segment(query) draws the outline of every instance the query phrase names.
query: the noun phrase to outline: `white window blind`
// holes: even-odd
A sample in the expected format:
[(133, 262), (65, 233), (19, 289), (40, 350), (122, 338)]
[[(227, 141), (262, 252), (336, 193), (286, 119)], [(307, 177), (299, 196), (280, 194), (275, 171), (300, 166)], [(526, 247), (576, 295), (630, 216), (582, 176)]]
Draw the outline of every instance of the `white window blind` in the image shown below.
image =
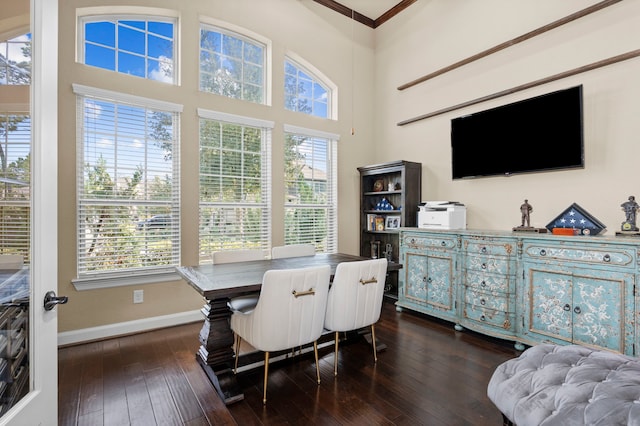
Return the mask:
[(31, 123), (30, 116), (25, 114), (16, 114), (0, 113), (0, 235), (0, 254), (17, 254), (22, 256), (25, 264), (30, 263), (30, 160), (31, 136)]
[(271, 222), (271, 156), (271, 130), (273, 123), (247, 118), (200, 110), (200, 183), (199, 187), (200, 249), (200, 263), (211, 263), (211, 252), (224, 250), (245, 249), (257, 249), (268, 250), (270, 246)]
[(129, 275), (147, 271), (172, 270), (180, 261), (179, 113), (181, 106), (147, 99), (74, 85), (77, 95), (77, 150), (78, 278)]
[(317, 252), (332, 253), (337, 251), (337, 136), (330, 137), (325, 133), (312, 131), (285, 125), (285, 183), (286, 187), (285, 200), (285, 244), (310, 243), (315, 244)]

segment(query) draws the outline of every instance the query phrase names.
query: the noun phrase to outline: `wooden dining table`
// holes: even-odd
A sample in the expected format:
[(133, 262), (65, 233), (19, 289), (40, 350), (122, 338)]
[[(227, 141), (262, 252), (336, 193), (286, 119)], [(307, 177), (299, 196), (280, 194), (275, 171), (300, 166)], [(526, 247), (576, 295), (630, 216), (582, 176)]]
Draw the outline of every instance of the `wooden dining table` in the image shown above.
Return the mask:
[[(228, 301), (234, 297), (255, 292), (260, 290), (264, 273), (269, 270), (302, 268), (323, 265), (330, 265), (332, 279), (338, 264), (351, 261), (369, 260), (369, 258), (339, 253), (309, 256), (230, 263), (212, 265), (186, 266), (176, 267), (177, 273), (192, 287), (207, 300), (202, 310), (205, 320), (199, 335), (200, 347), (195, 357), (208, 376), (223, 401), (227, 404), (242, 400), (244, 396), (238, 385), (233, 371), (234, 361), (234, 334), (230, 327), (230, 319), (232, 312), (228, 306)], [(394, 262), (388, 262), (388, 271), (401, 269), (401, 265)]]

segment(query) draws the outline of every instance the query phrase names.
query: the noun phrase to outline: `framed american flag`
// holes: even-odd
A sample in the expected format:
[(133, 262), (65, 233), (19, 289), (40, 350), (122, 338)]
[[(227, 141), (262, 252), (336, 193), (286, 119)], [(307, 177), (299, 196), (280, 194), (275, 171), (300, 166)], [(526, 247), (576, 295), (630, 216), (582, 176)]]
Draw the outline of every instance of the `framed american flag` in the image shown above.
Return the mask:
[(607, 228), (606, 226), (576, 203), (573, 203), (559, 215), (548, 224), (545, 226), (552, 234), (554, 228), (561, 229), (574, 229), (573, 235), (597, 235)]

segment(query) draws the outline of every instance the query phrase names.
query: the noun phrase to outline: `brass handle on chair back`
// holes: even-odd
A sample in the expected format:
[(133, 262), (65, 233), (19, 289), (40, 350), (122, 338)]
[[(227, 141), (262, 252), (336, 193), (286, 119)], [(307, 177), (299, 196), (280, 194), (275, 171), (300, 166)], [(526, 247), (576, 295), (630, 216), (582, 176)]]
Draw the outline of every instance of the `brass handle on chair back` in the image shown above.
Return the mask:
[(292, 291), (292, 293), (296, 298), (301, 296), (310, 295), (314, 295), (315, 293), (315, 292), (314, 288), (311, 288), (310, 290), (304, 291), (299, 292), (295, 290)]
[(375, 277), (371, 277), (373, 278), (367, 280), (363, 279), (360, 279), (360, 283), (363, 285), (373, 283), (377, 283), (377, 279)]

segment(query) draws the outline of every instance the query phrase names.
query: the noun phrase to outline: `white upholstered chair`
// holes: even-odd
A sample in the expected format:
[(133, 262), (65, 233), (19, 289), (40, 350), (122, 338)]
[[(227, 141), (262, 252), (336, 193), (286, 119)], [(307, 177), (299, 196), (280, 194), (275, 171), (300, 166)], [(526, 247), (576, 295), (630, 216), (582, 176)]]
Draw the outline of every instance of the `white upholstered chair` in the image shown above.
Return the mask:
[(375, 324), (380, 317), (383, 299), (387, 267), (387, 259), (374, 259), (370, 260), (340, 263), (337, 267), (329, 293), (324, 328), (335, 333), (335, 344), (334, 375), (337, 375), (338, 357), (339, 333), (355, 330), (365, 327), (370, 326), (371, 330), (374, 359), (377, 363), (377, 357), (375, 341)]
[[(213, 252), (212, 256), (213, 264), (235, 263), (244, 261), (263, 260), (264, 258), (264, 254), (262, 250), (256, 249), (242, 249), (238, 250), (230, 250)], [(235, 297), (228, 302), (229, 308), (233, 311), (240, 311), (247, 312), (253, 309), (257, 303), (258, 299), (258, 292)]]
[(281, 246), (276, 246), (272, 247), (272, 251), (271, 255), (272, 259), (286, 258), (293, 257), (311, 256), (315, 255), (316, 251), (315, 246), (309, 243), (307, 244), (296, 244)]
[(268, 377), (269, 356), (270, 352), (290, 349), (313, 342), (318, 385), (321, 381), (318, 362), (317, 339), (322, 335), (330, 277), (330, 265), (323, 265), (308, 268), (277, 270), (269, 270), (264, 275), (259, 300), (254, 310), (248, 313), (236, 311), (231, 316), (231, 329), (236, 333), (236, 363), (234, 371), (236, 371), (240, 344), (244, 340), (256, 349), (264, 352), (264, 382), (263, 403), (266, 404), (266, 396)]
[(241, 249), (239, 250), (229, 250), (213, 252), (212, 255), (213, 264), (233, 263), (237, 262), (259, 260), (264, 260), (264, 254), (262, 250), (256, 249)]

